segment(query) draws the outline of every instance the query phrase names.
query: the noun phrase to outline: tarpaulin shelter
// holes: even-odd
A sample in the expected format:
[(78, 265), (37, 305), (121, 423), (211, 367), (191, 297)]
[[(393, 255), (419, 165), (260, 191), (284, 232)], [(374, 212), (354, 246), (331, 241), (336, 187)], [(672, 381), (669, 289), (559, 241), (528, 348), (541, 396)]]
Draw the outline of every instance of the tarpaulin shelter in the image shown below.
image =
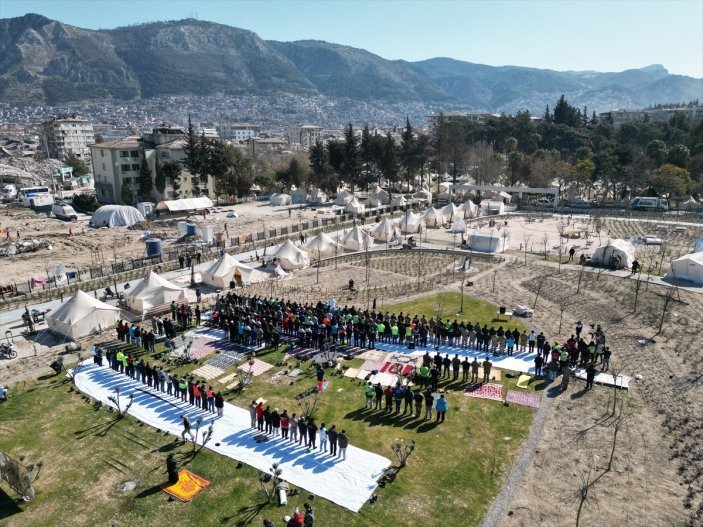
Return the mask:
[(75, 295), (55, 310), (46, 315), (47, 326), (51, 331), (70, 339), (75, 339), (113, 327), (115, 323), (120, 317), (120, 309), (100, 301), (93, 296), (78, 289)]
[(298, 188), (290, 194), (291, 198), (291, 204), (299, 204), (306, 203), (309, 197), (307, 191), (302, 188)]
[(144, 216), (135, 208), (130, 206), (116, 205), (104, 205), (95, 211), (89, 222), (89, 226), (97, 228), (102, 227), (128, 227), (145, 220)]
[(312, 204), (319, 204), (326, 203), (329, 199), (328, 195), (320, 189), (314, 189), (311, 193), (307, 201)]
[(351, 202), (354, 198), (354, 195), (346, 190), (341, 190), (338, 194), (334, 201), (334, 204), (340, 206), (345, 206)]
[(672, 262), (668, 275), (669, 275), (677, 279), (684, 280), (699, 285), (703, 285), (703, 252), (697, 252), (684, 255)]
[(422, 222), (422, 218), (418, 215), (408, 210), (398, 221), (398, 225), (402, 233), (418, 233), (420, 229)]
[(269, 197), (269, 202), (271, 206), (283, 206), (291, 204), (291, 196), (287, 194), (279, 193), (274, 193)]
[(428, 227), (439, 228), (443, 226), (446, 221), (445, 217), (441, 211), (433, 207), (432, 207), (423, 212), (423, 219)]
[(467, 245), (472, 251), (490, 253), (499, 253), (504, 251), (507, 246), (506, 240), (502, 235), (495, 233), (479, 233), (481, 232), (468, 235), (467, 240)]
[(457, 218), (464, 218), (464, 211), (454, 204), (451, 202), (441, 209), (441, 211), (446, 220), (450, 222)]
[(365, 207), (355, 196), (345, 207), (345, 211), (351, 213), (356, 214), (360, 214), (365, 211)]
[(606, 245), (596, 248), (591, 258), (592, 262), (598, 265), (609, 267), (630, 268), (635, 258), (635, 248), (633, 244), (628, 241), (621, 239), (616, 239), (611, 241)]
[(390, 196), (389, 196), (388, 192), (381, 188), (377, 185), (369, 194), (369, 198), (373, 198), (377, 200), (382, 204), (389, 204), (390, 200)]
[(398, 234), (398, 229), (396, 225), (388, 218), (384, 218), (370, 233), (374, 238), (374, 239), (387, 242), (395, 238)]
[(473, 218), (478, 216), (478, 207), (473, 201), (469, 200), (458, 207), (463, 210), (464, 218)]

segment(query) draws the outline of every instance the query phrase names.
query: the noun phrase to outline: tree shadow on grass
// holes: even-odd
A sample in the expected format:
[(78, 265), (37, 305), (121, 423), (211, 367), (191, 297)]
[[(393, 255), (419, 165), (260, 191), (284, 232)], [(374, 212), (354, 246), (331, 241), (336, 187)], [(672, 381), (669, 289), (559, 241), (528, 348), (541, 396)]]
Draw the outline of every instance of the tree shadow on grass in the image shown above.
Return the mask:
[(74, 432), (77, 440), (83, 439), (89, 435), (93, 435), (99, 437), (105, 437), (112, 427), (116, 425), (122, 418), (116, 417), (113, 419), (96, 424), (88, 428)]
[(226, 524), (233, 519), (235, 520), (234, 527), (248, 527), (268, 504), (269, 503), (265, 501), (258, 504), (242, 507), (238, 509), (237, 513), (231, 516), (222, 518), (220, 523)]

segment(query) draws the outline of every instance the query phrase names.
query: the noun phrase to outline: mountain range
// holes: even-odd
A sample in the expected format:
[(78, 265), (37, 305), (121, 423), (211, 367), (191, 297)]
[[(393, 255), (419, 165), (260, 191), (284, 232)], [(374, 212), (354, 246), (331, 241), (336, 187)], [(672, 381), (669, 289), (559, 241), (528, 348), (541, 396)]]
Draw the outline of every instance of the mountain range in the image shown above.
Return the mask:
[(89, 30), (72, 26), (35, 14), (0, 20), (0, 100), (16, 105), (60, 105), (91, 100), (126, 101), (160, 95), (323, 95), (369, 101), (416, 101), (435, 109), (450, 110), (454, 109), (512, 113), (525, 109), (540, 114), (563, 93), (572, 105), (600, 111), (616, 108), (639, 108), (654, 104), (698, 99), (703, 93), (703, 79), (669, 74), (661, 64), (614, 73), (587, 71), (559, 71), (511, 66), (494, 67), (446, 58), (437, 58), (416, 62), (384, 59), (363, 49), (313, 40), (289, 42), (267, 41), (250, 31), (215, 23), (191, 19), (151, 23), (108, 30)]

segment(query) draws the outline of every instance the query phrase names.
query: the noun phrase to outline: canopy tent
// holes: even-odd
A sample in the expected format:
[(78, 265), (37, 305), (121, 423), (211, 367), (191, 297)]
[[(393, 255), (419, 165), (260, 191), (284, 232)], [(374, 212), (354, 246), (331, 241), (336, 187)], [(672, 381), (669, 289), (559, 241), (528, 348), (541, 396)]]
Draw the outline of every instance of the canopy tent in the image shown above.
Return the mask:
[(291, 204), (291, 196), (287, 194), (279, 193), (275, 193), (270, 196), (269, 201), (271, 206), (283, 206)]
[(615, 239), (606, 245), (596, 248), (591, 258), (592, 262), (601, 266), (625, 268), (630, 268), (635, 258), (635, 248), (633, 244), (628, 241), (620, 239)]
[(395, 207), (403, 207), (407, 205), (407, 201), (403, 195), (398, 195), (392, 199), (391, 205)]
[(161, 276), (152, 271), (134, 287), (128, 290), (125, 294), (125, 299), (130, 310), (143, 314), (153, 307), (162, 304), (166, 304), (186, 298), (186, 290), (170, 282)]
[(354, 198), (354, 195), (346, 190), (341, 190), (338, 194), (335, 200), (334, 199), (334, 204), (340, 206), (345, 206), (351, 202)]
[(354, 198), (345, 206), (345, 211), (351, 213), (356, 214), (360, 214), (365, 211), (365, 207), (356, 197), (352, 197)]
[(467, 245), (472, 251), (490, 253), (499, 253), (504, 251), (507, 247), (506, 238), (499, 234), (493, 233), (483, 233), (480, 232), (468, 235)]
[(75, 295), (56, 310), (47, 314), (46, 319), (49, 330), (70, 339), (75, 339), (113, 327), (115, 323), (120, 317), (120, 309), (100, 301), (79, 289)]
[(398, 225), (402, 233), (418, 233), (420, 230), (422, 219), (420, 216), (408, 210), (400, 219), (398, 222)]
[(89, 226), (97, 228), (102, 227), (128, 227), (145, 220), (144, 216), (134, 207), (118, 205), (104, 205), (95, 211), (89, 222)]
[(345, 249), (355, 251), (364, 251), (370, 249), (373, 244), (373, 239), (368, 232), (365, 231), (358, 226), (355, 226), (342, 237), (340, 241)]
[(374, 238), (374, 239), (387, 242), (395, 238), (398, 234), (398, 229), (396, 225), (388, 218), (384, 218), (370, 233)]
[(281, 244), (271, 256), (272, 259), (276, 259), (284, 270), (290, 270), (299, 269), (308, 266), (310, 263), (310, 259), (307, 253), (306, 253), (296, 246), (289, 240), (287, 240)]
[(317, 204), (326, 203), (329, 199), (328, 195), (320, 189), (314, 189), (311, 193), (307, 201), (312, 204)]
[(305, 189), (299, 188), (294, 191), (290, 194), (291, 198), (291, 202), (294, 204), (300, 204), (308, 202), (308, 194)]
[(676, 279), (683, 280), (699, 285), (703, 285), (703, 253), (698, 252), (684, 255), (676, 260), (672, 261), (670, 270), (668, 274), (669, 275)]
[(425, 222), (428, 227), (439, 228), (443, 226), (446, 220), (442, 212), (434, 207), (431, 207), (424, 212), (423, 218)]
[(464, 212), (464, 218), (473, 218), (478, 216), (478, 207), (472, 200), (468, 200), (459, 207)]
[(230, 283), (234, 282), (239, 285), (243, 285), (260, 282), (266, 279), (267, 275), (257, 270), (238, 261), (228, 253), (224, 253), (223, 256), (214, 262), (201, 274), (203, 283), (222, 289), (229, 287)]
[(378, 185), (370, 192), (369, 197), (378, 200), (382, 204), (388, 204), (390, 201), (390, 197), (387, 191), (383, 190)]
[(323, 232), (318, 235), (308, 240), (302, 247), (303, 250), (316, 259), (321, 258), (331, 257), (339, 253), (340, 247), (335, 240), (325, 233)]
[(160, 211), (181, 212), (200, 210), (206, 209), (215, 206), (211, 199), (205, 196), (200, 197), (179, 199), (177, 200), (170, 200), (162, 201), (157, 204), (156, 209)]
[(464, 211), (454, 204), (451, 202), (441, 209), (442, 214), (448, 221), (452, 221), (457, 218), (464, 218)]

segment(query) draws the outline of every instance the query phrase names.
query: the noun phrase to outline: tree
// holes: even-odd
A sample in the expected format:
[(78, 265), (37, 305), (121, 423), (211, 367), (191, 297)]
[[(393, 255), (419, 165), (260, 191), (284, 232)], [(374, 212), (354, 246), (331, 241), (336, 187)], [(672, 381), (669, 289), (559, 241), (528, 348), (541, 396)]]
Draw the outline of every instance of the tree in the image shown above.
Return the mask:
[(359, 176), (361, 169), (361, 156), (359, 144), (359, 140), (354, 131), (353, 126), (350, 122), (345, 129), (344, 134), (343, 148), (340, 169), (340, 175), (344, 181), (349, 184), (352, 192), (353, 192), (358, 182)]
[(120, 194), (122, 202), (127, 205), (132, 205), (134, 201), (134, 195), (133, 190), (131, 184), (123, 181), (122, 184)]
[(379, 164), (379, 168), (383, 175), (389, 182), (390, 191), (392, 192), (393, 183), (398, 180), (399, 172), (399, 167), (395, 143), (390, 134), (388, 131), (383, 144), (382, 152)]
[(145, 154), (143, 152), (139, 175), (139, 179), (138, 194), (140, 198), (145, 201), (149, 201), (151, 198), (151, 193), (154, 186), (151, 171), (146, 160)]
[(163, 195), (166, 185), (166, 179), (163, 168), (162, 168), (157, 156), (155, 163), (155, 174), (154, 185), (156, 189), (159, 193)]
[(667, 157), (667, 161), (672, 164), (681, 168), (685, 168), (688, 164), (690, 157), (690, 151), (686, 146), (681, 144), (677, 144), (672, 147), (669, 151)]
[(647, 178), (647, 184), (655, 190), (658, 195), (666, 195), (669, 197), (688, 195), (691, 183), (689, 171), (668, 163), (652, 171)]
[(177, 200), (180, 196), (180, 179), (182, 168), (179, 162), (174, 160), (172, 160), (165, 163), (161, 169), (164, 179), (173, 189), (173, 193), (171, 197)]
[(668, 152), (666, 144), (664, 141), (658, 139), (649, 142), (646, 148), (646, 152), (649, 158), (654, 162), (656, 167), (661, 166), (666, 158)]
[(294, 185), (299, 188), (305, 185), (304, 184), (306, 179), (306, 171), (297, 158), (293, 157), (286, 168), (276, 171), (276, 177), (278, 181), (288, 188), (290, 188)]
[(447, 119), (441, 111), (434, 121), (430, 134), (430, 142), (434, 153), (435, 169), (440, 175), (444, 172), (447, 152)]
[(79, 177), (84, 176), (90, 173), (90, 169), (84, 161), (76, 156), (72, 151), (69, 151), (64, 161), (67, 166), (73, 168), (73, 177)]
[(417, 164), (416, 157), (416, 148), (414, 131), (408, 117), (406, 117), (406, 125), (401, 135), (400, 156), (400, 161), (405, 171), (405, 174), (408, 185), (408, 191), (413, 179)]
[(316, 185), (322, 190), (329, 193), (337, 192), (338, 180), (334, 175), (334, 170), (330, 162), (330, 157), (328, 148), (319, 140), (309, 149), (309, 162)]
[(186, 137), (186, 144), (183, 149), (186, 157), (183, 163), (185, 168), (194, 176), (198, 176), (202, 172), (203, 166), (206, 161), (204, 158), (205, 149), (204, 148), (204, 135), (200, 138), (196, 133), (190, 115), (188, 117), (188, 125)]

